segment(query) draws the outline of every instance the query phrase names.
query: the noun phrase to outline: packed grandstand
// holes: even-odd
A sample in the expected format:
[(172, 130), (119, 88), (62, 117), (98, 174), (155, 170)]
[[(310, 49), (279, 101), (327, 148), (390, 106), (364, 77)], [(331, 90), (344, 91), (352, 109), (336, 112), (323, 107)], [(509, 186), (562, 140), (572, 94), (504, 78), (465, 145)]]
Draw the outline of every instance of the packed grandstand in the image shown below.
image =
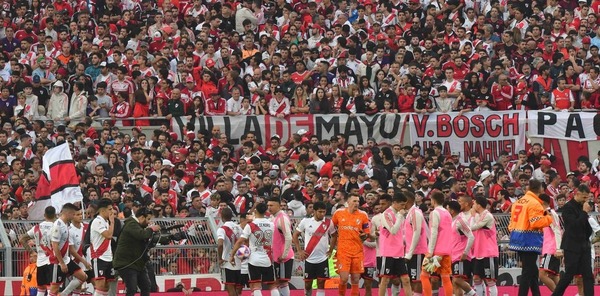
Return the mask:
[[(600, 1), (531, 1), (327, 0), (261, 1), (141, 0), (45, 1), (35, 0), (1, 2), (0, 50), (0, 194), (2, 217), (13, 248), (21, 248), (18, 238), (28, 230), (28, 209), (38, 197), (45, 153), (64, 141), (68, 143), (80, 185), (86, 219), (95, 216), (99, 199), (110, 198), (120, 218), (126, 218), (139, 207), (148, 207), (165, 227), (172, 218), (209, 218), (219, 227), (222, 209), (229, 208), (237, 219), (253, 212), (258, 204), (276, 198), (297, 229), (301, 217), (312, 217), (315, 203), (324, 201), (328, 218), (345, 205), (348, 196), (359, 196), (359, 208), (371, 217), (383, 212), (379, 201), (401, 193), (414, 196), (414, 205), (428, 218), (433, 209), (431, 194), (441, 192), (447, 202), (464, 196), (487, 199), (487, 211), (496, 215), (501, 267), (518, 267), (518, 258), (507, 249), (510, 206), (524, 195), (531, 180), (542, 181), (552, 209), (558, 212), (582, 184), (590, 187), (590, 201), (596, 203), (600, 178), (595, 111), (600, 105)], [(156, 274), (218, 273), (217, 252), (208, 248), (154, 254)], [(206, 219), (185, 222), (189, 245), (216, 245), (216, 229)], [(20, 275), (28, 256), (19, 250), (11, 275)]]

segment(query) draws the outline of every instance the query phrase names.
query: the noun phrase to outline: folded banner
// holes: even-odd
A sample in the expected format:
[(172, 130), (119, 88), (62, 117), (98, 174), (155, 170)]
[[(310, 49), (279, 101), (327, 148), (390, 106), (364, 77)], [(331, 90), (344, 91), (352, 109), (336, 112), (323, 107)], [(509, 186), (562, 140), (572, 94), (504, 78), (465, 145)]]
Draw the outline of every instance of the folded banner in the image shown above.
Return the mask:
[(42, 220), (45, 207), (52, 205), (59, 212), (65, 203), (72, 203), (76, 204), (82, 201), (83, 197), (80, 186), (74, 163), (69, 146), (66, 142), (47, 151), (43, 157), (42, 167), (43, 171), (40, 177), (36, 192), (36, 202), (29, 209), (29, 214), (28, 219), (33, 220)]
[(404, 135), (404, 127), (408, 114), (378, 114), (371, 116), (364, 115), (350, 116), (343, 114), (309, 115), (293, 115), (282, 119), (271, 116), (220, 116), (200, 117), (188, 119), (184, 117), (173, 118), (171, 122), (173, 131), (181, 138), (184, 133), (184, 127), (191, 121), (194, 125), (195, 131), (204, 130), (211, 131), (213, 126), (219, 126), (228, 137), (229, 143), (235, 146), (239, 146), (241, 137), (249, 132), (254, 132), (257, 139), (260, 139), (261, 143), (269, 143), (270, 138), (275, 135), (280, 136), (282, 143), (287, 143), (293, 134), (302, 129), (307, 130), (309, 135), (316, 135), (321, 139), (327, 139), (340, 134), (345, 134), (349, 144), (366, 143), (367, 139), (373, 137), (378, 144), (399, 144)]
[(438, 141), (442, 144), (444, 156), (452, 153), (459, 153), (461, 163), (469, 163), (469, 156), (475, 152), (479, 153), (482, 160), (496, 161), (501, 151), (507, 151), (510, 156), (516, 155), (518, 151), (526, 147), (525, 132), (526, 115), (525, 111), (517, 111), (491, 112), (470, 112), (462, 114), (454, 113), (410, 114), (409, 124), (411, 143), (420, 145), (423, 150), (431, 147)]
[(586, 141), (595, 141), (600, 140), (600, 114), (596, 112), (560, 112), (528, 111), (529, 137), (546, 138), (568, 140), (581, 142)]

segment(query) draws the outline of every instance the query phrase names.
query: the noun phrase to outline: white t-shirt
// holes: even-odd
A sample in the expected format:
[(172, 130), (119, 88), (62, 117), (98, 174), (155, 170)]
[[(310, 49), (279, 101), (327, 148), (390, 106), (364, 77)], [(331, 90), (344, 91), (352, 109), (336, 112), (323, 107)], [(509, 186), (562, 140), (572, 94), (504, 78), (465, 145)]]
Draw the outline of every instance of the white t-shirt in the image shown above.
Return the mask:
[(37, 259), (36, 266), (39, 267), (50, 264), (50, 254), (47, 252), (52, 250), (51, 245), (51, 231), (53, 226), (53, 222), (45, 221), (31, 228), (27, 233), (28, 236), (34, 239), (36, 245)]
[(63, 259), (63, 263), (67, 264), (71, 261), (69, 254), (68, 256), (69, 240), (69, 228), (67, 224), (61, 219), (57, 219), (54, 223), (51, 232), (51, 242), (58, 243)]
[(231, 221), (226, 221), (217, 231), (217, 240), (223, 240), (223, 249), (222, 258), (225, 262), (222, 267), (223, 268), (231, 270), (241, 270), (241, 261), (236, 257), (235, 267), (229, 261), (229, 256), (235, 243), (242, 234), (242, 230), (240, 226), (235, 223)]
[(109, 224), (107, 220), (98, 215), (91, 224), (90, 229), (90, 241), (91, 243), (90, 250), (93, 250), (91, 259), (100, 259), (108, 262), (112, 262), (113, 257), (110, 238), (107, 239), (103, 237), (102, 233), (109, 229)]
[(248, 263), (254, 266), (263, 267), (268, 267), (272, 266), (269, 254), (266, 250), (271, 247), (273, 236), (273, 231), (274, 227), (272, 222), (270, 220), (263, 218), (258, 218), (253, 221), (248, 223), (243, 230), (242, 237), (248, 239), (251, 252)]
[(319, 158), (318, 160), (314, 161), (314, 160), (310, 162), (311, 165), (315, 165), (316, 169), (317, 172), (321, 172), (320, 171), (325, 164), (326, 164), (324, 160)]
[(227, 107), (226, 111), (229, 112), (239, 112), (242, 106), (241, 104), (242, 100), (242, 97), (239, 97), (236, 101), (233, 97), (227, 100)]
[(328, 259), (327, 254), (329, 247), (330, 236), (336, 232), (335, 228), (329, 219), (318, 221), (313, 217), (308, 218), (303, 218), (295, 229), (303, 234), (304, 242), (304, 250), (306, 250), (315, 233), (320, 228), (324, 228), (319, 232), (324, 234), (320, 238), (320, 239), (306, 260), (308, 262), (314, 264), (320, 263)]

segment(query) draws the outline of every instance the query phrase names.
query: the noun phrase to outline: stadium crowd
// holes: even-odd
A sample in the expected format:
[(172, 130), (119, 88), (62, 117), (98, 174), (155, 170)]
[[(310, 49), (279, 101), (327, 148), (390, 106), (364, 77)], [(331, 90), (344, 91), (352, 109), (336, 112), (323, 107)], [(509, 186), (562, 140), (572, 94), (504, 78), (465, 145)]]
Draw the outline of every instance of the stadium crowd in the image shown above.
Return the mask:
[[(128, 217), (143, 205), (151, 209), (155, 217), (219, 217), (224, 207), (243, 217), (262, 201), (280, 198), (282, 209), (290, 216), (312, 216), (314, 203), (325, 202), (327, 216), (344, 206), (347, 196), (359, 196), (359, 208), (371, 216), (381, 213), (380, 198), (402, 192), (416, 195), (414, 203), (427, 217), (434, 209), (431, 194), (439, 191), (445, 200), (455, 200), (464, 195), (487, 199), (489, 212), (509, 213), (513, 203), (526, 193), (530, 180), (542, 182), (551, 207), (558, 211), (575, 196), (580, 185), (588, 185), (590, 198), (598, 195), (598, 159), (580, 157), (578, 169), (562, 177), (551, 167), (555, 158), (537, 143), (513, 156), (505, 152), (494, 162), (472, 153), (468, 166), (460, 163), (458, 154), (445, 155), (440, 144), (424, 150), (417, 145), (380, 147), (373, 138), (364, 143), (349, 143), (343, 134), (325, 140), (300, 129), (287, 144), (276, 135), (264, 144), (251, 133), (244, 134), (239, 147), (230, 146), (227, 132), (216, 126), (209, 130), (197, 130), (189, 124), (180, 138), (170, 130), (169, 120), (178, 117), (265, 115), (284, 117), (294, 114), (372, 114), (384, 112), (477, 112), (487, 110), (557, 110), (594, 109), (600, 108), (600, 0), (586, 1), (470, 1), (370, 1), (247, 1), (237, 2), (166, 0), (35, 1), (4, 1), (1, 6), (3, 20), (0, 24), (0, 118), (0, 193), (2, 220), (26, 220), (28, 204), (35, 195), (44, 153), (62, 141), (69, 142), (80, 179), (86, 218), (95, 216), (101, 198), (111, 198), (121, 218)], [(146, 126), (158, 127), (150, 135)]]

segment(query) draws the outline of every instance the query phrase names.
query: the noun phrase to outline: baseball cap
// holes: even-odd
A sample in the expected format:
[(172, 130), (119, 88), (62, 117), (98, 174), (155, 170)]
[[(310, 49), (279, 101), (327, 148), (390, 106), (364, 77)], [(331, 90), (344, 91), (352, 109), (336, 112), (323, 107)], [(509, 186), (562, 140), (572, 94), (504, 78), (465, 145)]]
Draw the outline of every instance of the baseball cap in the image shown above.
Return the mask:
[(99, 66), (102, 67), (106, 67), (107, 65), (108, 64), (104, 61), (102, 62), (101, 62)]
[(215, 66), (215, 61), (212, 59), (207, 59), (206, 64), (207, 67), (211, 67)]
[(36, 75), (34, 75), (32, 80), (34, 84), (35, 83), (40, 83), (41, 81), (41, 80), (40, 76)]
[(591, 38), (588, 36), (584, 37), (583, 37), (581, 42), (583, 43), (581, 44), (591, 44)]

